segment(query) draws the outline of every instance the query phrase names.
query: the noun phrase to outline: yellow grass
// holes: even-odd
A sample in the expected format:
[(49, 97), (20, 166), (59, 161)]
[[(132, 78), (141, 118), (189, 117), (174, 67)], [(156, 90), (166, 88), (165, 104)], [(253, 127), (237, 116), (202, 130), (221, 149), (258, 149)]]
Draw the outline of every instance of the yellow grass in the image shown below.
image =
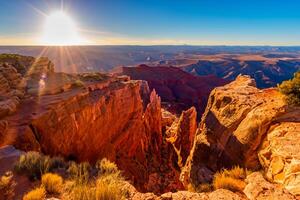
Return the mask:
[(113, 174), (112, 175), (108, 175), (103, 177), (98, 178), (96, 186), (96, 199), (103, 200), (120, 200), (125, 199), (124, 196), (124, 195), (121, 189), (122, 183), (119, 181), (121, 181), (118, 176), (117, 176)]
[(221, 188), (230, 190), (235, 192), (239, 191), (241, 192), (245, 188), (246, 184), (244, 180), (246, 178), (247, 172), (247, 171), (239, 167), (235, 167), (229, 170), (222, 170), (222, 171), (215, 174), (214, 177), (213, 183), (214, 189), (221, 189)]
[(23, 200), (44, 200), (46, 197), (46, 192), (44, 188), (42, 187), (38, 188), (37, 188), (27, 193), (23, 198)]
[(47, 173), (43, 175), (41, 180), (42, 184), (42, 185), (46, 190), (48, 193), (55, 194), (59, 194), (61, 191), (63, 185), (63, 181), (62, 177), (56, 174), (51, 173)]

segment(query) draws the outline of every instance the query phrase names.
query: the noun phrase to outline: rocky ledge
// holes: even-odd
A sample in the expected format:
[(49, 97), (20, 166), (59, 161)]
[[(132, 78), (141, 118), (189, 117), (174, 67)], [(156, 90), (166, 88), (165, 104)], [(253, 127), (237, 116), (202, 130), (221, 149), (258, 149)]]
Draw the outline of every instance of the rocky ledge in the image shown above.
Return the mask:
[(218, 170), (238, 165), (254, 170), (264, 169), (268, 181), (283, 184), (287, 190), (294, 194), (300, 194), (299, 173), (299, 150), (300, 140), (297, 139), (300, 131), (300, 109), (296, 107), (291, 107), (287, 105), (282, 94), (278, 92), (275, 88), (260, 90), (255, 87), (255, 81), (247, 76), (239, 76), (236, 80), (225, 86), (214, 89), (210, 95), (207, 108), (199, 125), (191, 152), (181, 174), (181, 179), (186, 186), (189, 182), (195, 185), (212, 181), (212, 175)]

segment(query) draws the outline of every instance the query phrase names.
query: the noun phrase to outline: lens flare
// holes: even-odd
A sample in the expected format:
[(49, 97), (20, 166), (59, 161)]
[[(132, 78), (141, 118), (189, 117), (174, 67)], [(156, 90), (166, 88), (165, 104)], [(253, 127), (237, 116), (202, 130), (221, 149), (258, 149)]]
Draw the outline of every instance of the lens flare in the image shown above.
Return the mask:
[(79, 36), (78, 30), (75, 23), (74, 22), (67, 14), (61, 11), (57, 11), (46, 17), (46, 20), (44, 26), (43, 35), (41, 39), (41, 43), (44, 45), (55, 45), (59, 46), (70, 45), (80, 45), (84, 43), (85, 42), (83, 38)]

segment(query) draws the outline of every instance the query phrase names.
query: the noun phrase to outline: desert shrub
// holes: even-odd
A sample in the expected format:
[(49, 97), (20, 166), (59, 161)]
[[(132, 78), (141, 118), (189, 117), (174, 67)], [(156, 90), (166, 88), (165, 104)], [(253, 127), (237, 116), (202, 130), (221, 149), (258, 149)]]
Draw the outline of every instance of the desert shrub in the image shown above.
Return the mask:
[(23, 200), (44, 200), (46, 197), (46, 192), (44, 188), (42, 187), (38, 188), (37, 188), (27, 193), (23, 198)]
[(89, 163), (85, 162), (77, 164), (76, 162), (71, 162), (69, 167), (68, 170), (67, 170), (72, 180), (73, 179), (76, 183), (77, 184), (84, 184), (88, 183), (90, 174), (91, 167)]
[(199, 186), (194, 186), (193, 184), (189, 184), (188, 187), (188, 191), (192, 192), (196, 192), (200, 193), (205, 192), (211, 192), (213, 190), (213, 186), (211, 184), (207, 183), (203, 183), (201, 184), (197, 185)]
[(124, 185), (124, 179), (120, 172), (115, 164), (106, 159), (102, 159), (102, 160), (96, 163), (96, 169), (98, 169), (98, 177), (96, 181), (92, 179), (89, 180), (89, 177), (92, 170), (91, 166), (87, 163), (80, 163), (70, 162), (70, 166), (68, 172), (70, 176), (70, 180), (66, 181), (63, 187), (63, 191), (62, 195), (63, 199), (74, 200), (112, 200), (116, 199), (120, 200), (125, 198), (125, 191), (122, 190), (122, 186)]
[(101, 160), (97, 161), (96, 166), (96, 167), (98, 171), (99, 175), (104, 174), (111, 174), (118, 173), (120, 172), (116, 164), (112, 162), (105, 158), (104, 158)]
[(13, 176), (12, 172), (7, 172), (2, 176), (0, 178), (0, 199), (3, 200), (8, 200), (13, 199), (14, 195), (14, 188), (16, 184), (13, 180)]
[(96, 200), (96, 189), (94, 186), (87, 184), (81, 184), (77, 185), (75, 184), (70, 190), (69, 192), (64, 194), (64, 197), (69, 200)]
[(122, 182), (124, 179), (117, 173), (113, 174), (107, 174), (99, 177), (96, 182), (96, 199), (107, 200), (118, 200), (125, 199), (125, 194), (123, 190), (122, 192)]
[(31, 151), (24, 154), (20, 156), (19, 160), (16, 164), (15, 167), (15, 171), (18, 173), (25, 174), (32, 180), (36, 180), (41, 178), (42, 174), (52, 171), (59, 168), (65, 168), (68, 166), (67, 165), (63, 158), (59, 157), (55, 157), (51, 158), (38, 152)]
[(295, 73), (293, 78), (289, 80), (285, 81), (284, 81), (280, 84), (278, 86), (279, 91), (283, 94), (286, 95), (286, 99), (289, 104), (296, 105), (300, 106), (300, 71), (296, 72), (298, 73)]
[(50, 158), (50, 163), (51, 169), (57, 169), (66, 168), (67, 166), (67, 164), (65, 160), (64, 159), (64, 158), (57, 156)]
[(226, 169), (216, 173), (214, 176), (213, 184), (214, 188), (215, 189), (219, 189), (221, 188), (230, 190), (234, 192), (243, 191), (244, 188), (246, 184), (245, 183), (244, 179), (246, 178), (247, 174), (247, 170), (243, 169), (239, 167), (235, 167), (227, 171)]
[(15, 170), (19, 173), (23, 173), (27, 175), (31, 180), (35, 180), (40, 178), (42, 174), (49, 172), (51, 167), (51, 163), (50, 158), (49, 156), (45, 156), (37, 152), (28, 152), (25, 154), (21, 155), (19, 160), (15, 166)]
[(59, 194), (61, 191), (63, 185), (63, 181), (62, 177), (56, 174), (51, 173), (47, 173), (43, 175), (41, 181), (42, 185), (46, 190), (48, 193), (53, 194)]

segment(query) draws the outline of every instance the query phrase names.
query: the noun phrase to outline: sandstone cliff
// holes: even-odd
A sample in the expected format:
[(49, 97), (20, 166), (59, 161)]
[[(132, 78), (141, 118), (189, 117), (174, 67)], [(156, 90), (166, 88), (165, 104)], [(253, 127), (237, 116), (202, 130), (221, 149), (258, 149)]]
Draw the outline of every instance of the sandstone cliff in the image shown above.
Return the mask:
[[(125, 174), (139, 190), (147, 190), (161, 193), (167, 189), (168, 191), (182, 188), (179, 179), (179, 173), (169, 161), (169, 157), (173, 155), (174, 149), (165, 144), (163, 134), (167, 125), (165, 121), (175, 120), (166, 116), (162, 117), (161, 104), (160, 98), (155, 91), (151, 92), (146, 81), (133, 81), (126, 77), (110, 76), (96, 73), (88, 74), (71, 75), (62, 73), (49, 73), (44, 76), (36, 73), (22, 79), (26, 80), (25, 94), (18, 105), (10, 115), (4, 114), (0, 122), (0, 146), (11, 144), (18, 148), (26, 151), (35, 150), (51, 155), (60, 155), (68, 159), (79, 161), (87, 161), (94, 162), (99, 159), (106, 157), (115, 162)], [(11, 87), (6, 89), (11, 91)], [(76, 81), (80, 82), (79, 86)]]
[[(269, 180), (284, 184), (294, 194), (298, 194), (298, 171), (295, 167), (299, 157), (297, 148), (299, 144), (296, 133), (300, 131), (299, 127), (300, 113), (298, 108), (291, 108), (286, 105), (284, 98), (275, 88), (260, 90), (255, 87), (255, 81), (246, 76), (239, 76), (235, 81), (222, 87), (217, 88), (213, 90), (210, 96), (207, 107), (197, 131), (192, 149), (190, 155), (181, 175), (181, 180), (186, 184), (191, 182), (195, 185), (205, 182), (211, 181), (212, 174), (223, 167), (230, 167), (236, 165), (244, 166), (250, 169), (258, 169), (262, 166), (267, 173)], [(294, 138), (293, 142), (290, 138)]]

